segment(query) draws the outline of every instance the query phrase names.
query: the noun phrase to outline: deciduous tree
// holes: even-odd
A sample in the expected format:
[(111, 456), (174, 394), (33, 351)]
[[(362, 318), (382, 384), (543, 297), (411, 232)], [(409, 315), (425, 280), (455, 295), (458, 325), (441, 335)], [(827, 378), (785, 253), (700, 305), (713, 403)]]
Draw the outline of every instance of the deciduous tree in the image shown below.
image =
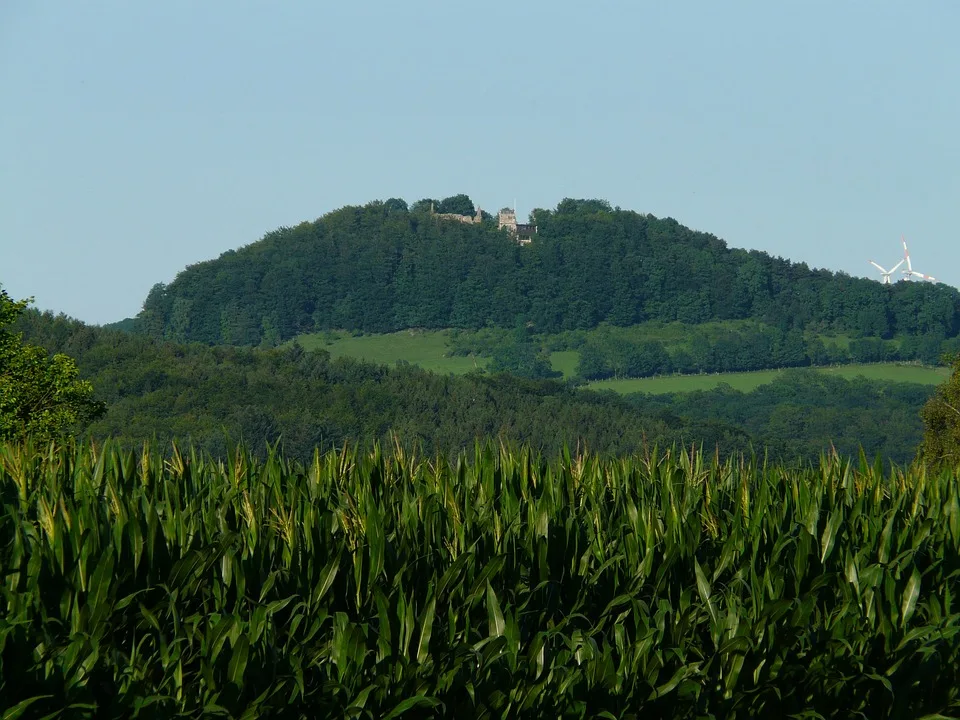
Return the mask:
[(957, 467), (960, 463), (960, 356), (953, 358), (953, 370), (950, 378), (938, 388), (935, 394), (926, 404), (921, 413), (925, 428), (921, 452), (925, 461), (934, 466), (946, 466)]
[(12, 332), (9, 328), (25, 309), (29, 300), (15, 301), (0, 286), (0, 439), (19, 439), (29, 435), (44, 440), (59, 436), (80, 424), (98, 418), (105, 410), (104, 404), (93, 398), (93, 389), (90, 383), (80, 378), (75, 362), (68, 355), (56, 354), (51, 358), (43, 348), (22, 343), (21, 334)]

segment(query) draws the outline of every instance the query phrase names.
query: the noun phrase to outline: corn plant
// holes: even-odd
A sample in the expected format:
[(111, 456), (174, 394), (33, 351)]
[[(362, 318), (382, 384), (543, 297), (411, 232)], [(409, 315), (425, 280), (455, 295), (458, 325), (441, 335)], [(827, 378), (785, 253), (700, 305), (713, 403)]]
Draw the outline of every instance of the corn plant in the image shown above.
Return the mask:
[(960, 589), (960, 484), (955, 473), (881, 467), (824, 456), (817, 466), (779, 467), (748, 456), (722, 461), (696, 451), (652, 450), (644, 456), (614, 460), (567, 452), (554, 459), (487, 443), (451, 462), (393, 448), (318, 454), (306, 466), (288, 461), (274, 449), (262, 462), (240, 447), (221, 460), (184, 448), (125, 450), (114, 444), (34, 445), (0, 445), (0, 705), (4, 717), (226, 717), (376, 718), (457, 716), (463, 718), (908, 717), (957, 715), (960, 705), (960, 616), (954, 597)]

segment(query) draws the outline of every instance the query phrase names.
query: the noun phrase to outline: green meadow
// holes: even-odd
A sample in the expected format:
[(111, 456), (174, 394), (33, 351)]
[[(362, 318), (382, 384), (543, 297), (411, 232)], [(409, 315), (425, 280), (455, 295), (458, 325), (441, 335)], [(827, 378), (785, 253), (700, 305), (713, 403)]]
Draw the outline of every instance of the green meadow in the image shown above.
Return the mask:
[[(435, 372), (461, 374), (485, 368), (490, 358), (446, 356), (449, 351), (449, 331), (404, 330), (399, 332), (387, 334), (353, 335), (349, 332), (339, 331), (301, 335), (296, 339), (304, 348), (310, 350), (325, 350), (335, 358), (345, 356), (352, 357), (375, 363), (393, 365), (401, 361)], [(573, 367), (577, 364), (574, 358)]]
[(553, 369), (563, 373), (564, 378), (572, 378), (576, 373), (576, 369), (579, 359), (579, 353), (576, 351), (555, 351), (550, 353), (550, 361)]
[[(638, 393), (662, 394), (712, 389), (726, 383), (736, 390), (748, 392), (771, 382), (787, 370), (766, 370), (753, 372), (692, 375), (675, 375), (645, 378), (617, 379), (592, 382), (587, 387), (596, 390), (612, 390), (621, 394)], [(832, 367), (816, 368), (817, 371), (849, 379), (860, 377), (872, 380), (938, 385), (949, 377), (949, 369), (893, 363), (874, 364), (855, 364)]]
[[(486, 368), (490, 361), (488, 357), (450, 356), (450, 330), (405, 330), (396, 333), (355, 335), (345, 331), (335, 331), (301, 335), (296, 340), (307, 350), (326, 350), (334, 357), (346, 356), (387, 365), (405, 362), (433, 372), (461, 374)], [(772, 381), (785, 370), (763, 370), (764, 371), (689, 375), (669, 375), (646, 378), (615, 379), (592, 382), (587, 387), (597, 390), (611, 390), (623, 394), (640, 392), (655, 394), (709, 390), (725, 383), (737, 390), (747, 392)], [(818, 371), (850, 379), (861, 376), (867, 379), (935, 385), (944, 382), (949, 375), (949, 368), (897, 363), (855, 364), (818, 368)], [(550, 354), (551, 365), (568, 379), (575, 376), (579, 353), (575, 350), (557, 350)], [(650, 333), (671, 337), (670, 325), (650, 329)], [(848, 338), (835, 337), (830, 340), (840, 343), (847, 342)]]

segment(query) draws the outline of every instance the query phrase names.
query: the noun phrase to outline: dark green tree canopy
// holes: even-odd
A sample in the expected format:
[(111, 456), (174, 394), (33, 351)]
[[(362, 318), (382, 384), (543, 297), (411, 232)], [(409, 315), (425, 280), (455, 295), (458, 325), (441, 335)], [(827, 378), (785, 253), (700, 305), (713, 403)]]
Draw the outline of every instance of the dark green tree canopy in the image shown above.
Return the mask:
[(960, 467), (960, 355), (953, 359), (953, 370), (950, 378), (938, 388), (934, 396), (927, 402), (922, 411), (925, 430), (921, 452), (925, 461), (934, 467), (945, 466), (952, 468)]
[[(287, 453), (307, 460), (316, 447), (369, 446), (375, 441), (389, 442), (393, 432), (408, 442), (446, 452), (468, 447), (480, 436), (522, 442), (553, 453), (583, 441), (592, 451), (617, 455), (631, 454), (656, 444), (697, 443), (724, 453), (763, 447), (773, 457), (814, 460), (833, 446), (842, 454), (856, 457), (860, 447), (900, 463), (911, 461), (922, 438), (921, 408), (934, 391), (927, 386), (845, 379), (797, 369), (750, 393), (721, 389), (695, 393), (619, 396), (611, 392), (592, 392), (550, 380), (534, 380), (502, 374), (437, 375), (412, 366), (378, 366), (291, 345), (273, 350), (161, 342), (147, 336), (103, 329), (28, 309), (16, 323), (27, 342), (75, 358), (83, 376), (90, 379), (108, 405), (107, 413), (86, 430), (96, 438), (117, 437), (128, 443), (189, 439), (218, 456), (227, 451), (226, 437), (246, 440), (262, 449), (264, 442), (282, 441)], [(505, 342), (491, 338), (491, 349), (514, 346), (501, 360), (519, 367), (538, 356), (539, 345), (526, 329), (496, 332), (514, 336)], [(630, 346), (615, 361), (662, 362), (658, 343)], [(706, 360), (707, 347), (692, 347), (687, 359), (674, 355), (674, 362), (692, 364)]]
[(419, 213), (428, 212), (432, 209), (436, 211), (440, 204), (439, 200), (432, 198), (424, 198), (413, 203), (410, 207), (410, 211)]
[(408, 206), (405, 200), (398, 198), (390, 198), (384, 202), (385, 207), (396, 212), (408, 212)]
[(14, 333), (9, 329), (27, 307), (28, 301), (13, 301), (0, 286), (0, 439), (20, 439), (30, 436), (44, 441), (62, 435), (70, 429), (99, 417), (105, 410), (104, 404), (93, 399), (93, 389), (89, 382), (80, 379), (76, 364), (69, 356), (60, 353), (49, 358), (47, 351), (41, 347), (24, 344), (20, 333)]
[[(688, 229), (672, 219), (616, 209), (603, 200), (562, 200), (555, 210), (537, 209), (534, 214), (538, 232), (530, 244), (521, 246), (493, 223), (428, 222), (425, 214), (433, 201), (437, 210), (473, 214), (473, 202), (464, 194), (438, 201), (423, 199), (406, 212), (398, 199), (339, 209), (313, 222), (273, 231), (260, 241), (183, 270), (170, 284), (153, 288), (139, 317), (139, 328), (157, 338), (243, 345), (273, 344), (301, 333), (337, 329), (388, 332), (413, 327), (434, 328), (532, 325), (540, 333), (595, 327), (602, 322), (621, 327), (650, 320), (696, 324), (718, 320), (753, 319), (779, 329), (784, 337), (768, 350), (783, 365), (803, 364), (799, 330), (834, 331), (858, 337), (923, 336), (940, 339), (955, 337), (960, 329), (960, 292), (944, 285), (904, 282), (890, 286), (793, 263), (761, 252), (732, 249), (716, 236)], [(874, 348), (862, 347), (857, 350), (867, 356)]]
[(469, 216), (474, 215), (476, 211), (473, 203), (469, 196), (465, 194), (458, 194), (442, 200), (436, 210), (439, 213), (451, 213)]
[(553, 369), (548, 356), (541, 347), (534, 343), (527, 328), (523, 326), (518, 326), (507, 341), (498, 345), (494, 350), (490, 367), (491, 372), (505, 372), (521, 377), (536, 379), (556, 378), (561, 377), (562, 373)]

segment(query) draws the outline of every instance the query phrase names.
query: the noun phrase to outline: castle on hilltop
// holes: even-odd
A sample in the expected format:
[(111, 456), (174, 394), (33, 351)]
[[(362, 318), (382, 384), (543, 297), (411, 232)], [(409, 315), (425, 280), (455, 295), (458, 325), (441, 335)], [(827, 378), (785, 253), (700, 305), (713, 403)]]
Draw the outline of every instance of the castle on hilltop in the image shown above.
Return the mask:
[[(515, 237), (519, 244), (524, 245), (532, 241), (533, 236), (537, 234), (537, 226), (533, 224), (517, 223), (515, 208), (502, 208), (498, 214), (498, 229), (502, 230), (506, 228), (511, 235)], [(449, 220), (467, 224), (479, 224), (483, 221), (482, 209), (478, 206), (474, 215), (464, 215), (457, 213), (436, 213), (432, 201), (430, 207), (430, 214), (439, 220)]]
[(515, 209), (508, 208), (504, 208), (499, 211), (498, 218), (498, 229), (502, 229), (507, 228), (510, 233), (515, 237), (520, 244), (527, 244), (531, 242), (533, 237), (537, 232), (537, 226), (533, 224), (522, 224), (517, 222)]
[(439, 219), (451, 220), (467, 224), (480, 224), (482, 221), (482, 211), (480, 207), (477, 207), (475, 215), (462, 215), (458, 213), (436, 213), (434, 209), (434, 204), (431, 200), (430, 209), (431, 214)]

